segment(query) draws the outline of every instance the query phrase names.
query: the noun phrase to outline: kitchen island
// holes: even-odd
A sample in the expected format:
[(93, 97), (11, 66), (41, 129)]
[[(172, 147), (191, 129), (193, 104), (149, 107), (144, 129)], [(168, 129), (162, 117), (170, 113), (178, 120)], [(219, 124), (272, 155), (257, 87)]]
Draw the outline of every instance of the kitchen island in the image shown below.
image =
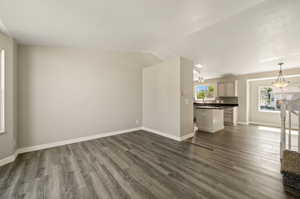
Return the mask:
[(219, 103), (211, 101), (212, 102), (194, 102), (194, 118), (196, 118), (196, 107), (208, 107), (219, 108), (225, 110), (223, 111), (224, 121), (224, 125), (229, 126), (235, 126), (237, 125), (237, 121), (238, 105), (239, 107), (238, 100), (235, 98), (230, 98), (230, 100), (226, 100), (229, 102), (225, 102)]
[(223, 129), (224, 129), (224, 111), (222, 107), (208, 106), (195, 106), (195, 113), (196, 123), (199, 131), (203, 131), (207, 132), (214, 133)]

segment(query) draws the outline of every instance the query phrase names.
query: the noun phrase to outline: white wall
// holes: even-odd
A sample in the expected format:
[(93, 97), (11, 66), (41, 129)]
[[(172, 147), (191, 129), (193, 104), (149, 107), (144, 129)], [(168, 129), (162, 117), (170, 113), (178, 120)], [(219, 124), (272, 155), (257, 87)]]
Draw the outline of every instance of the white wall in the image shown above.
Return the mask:
[(180, 71), (180, 62), (179, 58), (175, 58), (153, 66), (144, 68), (143, 73), (143, 126), (147, 128), (169, 134), (173, 136), (180, 136), (180, 79), (179, 75)]
[[(193, 112), (192, 97), (193, 63), (180, 57), (149, 67), (144, 68), (143, 73), (143, 126), (150, 129), (172, 136), (179, 137), (193, 132)], [(186, 99), (188, 99), (189, 104), (185, 104)]]
[(189, 134), (194, 131), (193, 130), (193, 100), (193, 94), (194, 96), (193, 87), (193, 70), (194, 66), (193, 62), (187, 59), (181, 57), (180, 60), (180, 75), (181, 95), (180, 101), (181, 105), (181, 114), (180, 112), (181, 121), (180, 126), (181, 124), (181, 134), (179, 135), (183, 136)]
[[(19, 147), (25, 147), (69, 139), (101, 133), (129, 129), (141, 126), (142, 116), (142, 70), (143, 66), (152, 65), (161, 61), (149, 54), (135, 53), (120, 53), (104, 52), (94, 49), (60, 48), (25, 46), (19, 46), (19, 115)], [(138, 125), (135, 120), (139, 121)]]
[(16, 102), (17, 98), (16, 93), (16, 51), (17, 47), (13, 39), (5, 35), (0, 32), (0, 49), (5, 49), (5, 68), (6, 72), (5, 83), (5, 125), (6, 129), (5, 133), (0, 134), (0, 160), (13, 154), (18, 146), (16, 144), (17, 140), (17, 120), (16, 115), (17, 111), (16, 106)]

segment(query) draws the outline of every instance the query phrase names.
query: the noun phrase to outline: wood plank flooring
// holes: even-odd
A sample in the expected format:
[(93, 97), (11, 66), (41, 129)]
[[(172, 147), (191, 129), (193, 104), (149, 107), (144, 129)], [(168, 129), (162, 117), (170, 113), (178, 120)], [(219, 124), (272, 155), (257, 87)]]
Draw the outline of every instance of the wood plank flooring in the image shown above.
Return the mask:
[(279, 171), (278, 149), (279, 141), (276, 134), (265, 131), (260, 131), (257, 127), (239, 126), (234, 128), (228, 127), (223, 131), (213, 134), (198, 132), (195, 137), (184, 142), (178, 142), (143, 131), (139, 131), (55, 148), (28, 153), (20, 155), (15, 162), (4, 166), (0, 168), (0, 199), (16, 198), (33, 199), (47, 198), (52, 199), (65, 199), (128, 198), (141, 199), (145, 198), (188, 199), (200, 198), (221, 199), (269, 199), (294, 198), (284, 192)]

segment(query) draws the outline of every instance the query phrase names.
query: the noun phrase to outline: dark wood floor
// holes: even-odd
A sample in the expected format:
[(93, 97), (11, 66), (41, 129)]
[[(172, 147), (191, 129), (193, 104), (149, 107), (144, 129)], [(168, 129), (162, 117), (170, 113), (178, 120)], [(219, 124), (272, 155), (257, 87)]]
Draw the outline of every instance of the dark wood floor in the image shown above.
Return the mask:
[(0, 168), (0, 199), (19, 198), (34, 199), (47, 198), (52, 199), (79, 198), (83, 199), (102, 198), (132, 198), (141, 199), (145, 198), (190, 199), (196, 198), (237, 199), (249, 198), (256, 199), (272, 198), (276, 199), (287, 198), (294, 198), (284, 193), (279, 170), (279, 134), (262, 130), (252, 126), (239, 126), (234, 128), (228, 127), (223, 131), (213, 134), (198, 132), (194, 138), (181, 143), (143, 131), (136, 132), (44, 150), (20, 155), (15, 162)]

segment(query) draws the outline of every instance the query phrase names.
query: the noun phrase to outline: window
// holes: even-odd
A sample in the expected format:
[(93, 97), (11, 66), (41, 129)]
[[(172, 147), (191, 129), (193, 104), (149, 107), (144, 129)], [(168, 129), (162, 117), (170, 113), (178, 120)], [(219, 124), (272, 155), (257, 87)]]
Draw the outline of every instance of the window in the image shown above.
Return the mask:
[(275, 98), (273, 92), (273, 88), (271, 87), (267, 87), (268, 86), (264, 87), (259, 87), (259, 102), (258, 107), (259, 111), (280, 111), (280, 101)]
[(2, 50), (0, 50), (0, 133), (6, 132), (5, 131), (5, 52), (2, 48)]
[(210, 85), (199, 85), (195, 86), (195, 99), (198, 100), (210, 99), (214, 99), (215, 95), (215, 90), (214, 86)]

